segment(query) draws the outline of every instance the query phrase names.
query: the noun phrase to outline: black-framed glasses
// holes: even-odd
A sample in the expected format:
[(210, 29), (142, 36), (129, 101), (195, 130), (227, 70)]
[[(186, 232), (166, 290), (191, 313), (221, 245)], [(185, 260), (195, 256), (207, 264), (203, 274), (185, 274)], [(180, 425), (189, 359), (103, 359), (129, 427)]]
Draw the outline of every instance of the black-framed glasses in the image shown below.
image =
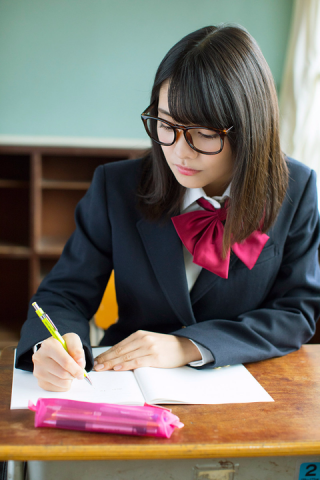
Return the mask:
[(191, 126), (187, 127), (182, 125), (175, 124), (163, 119), (149, 115), (148, 111), (150, 110), (151, 106), (149, 106), (141, 115), (146, 131), (150, 138), (160, 145), (166, 146), (170, 146), (174, 144), (177, 138), (177, 130), (183, 131), (185, 139), (190, 147), (196, 151), (203, 154), (212, 155), (218, 154), (222, 151), (224, 144), (224, 138), (233, 127), (226, 129), (217, 129), (198, 126)]

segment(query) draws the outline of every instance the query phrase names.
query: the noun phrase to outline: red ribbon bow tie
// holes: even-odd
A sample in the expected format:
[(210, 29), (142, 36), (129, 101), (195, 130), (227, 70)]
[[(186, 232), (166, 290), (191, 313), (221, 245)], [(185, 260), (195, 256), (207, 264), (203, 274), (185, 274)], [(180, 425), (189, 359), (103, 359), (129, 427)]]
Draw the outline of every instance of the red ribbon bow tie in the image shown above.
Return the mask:
[[(227, 208), (223, 207), (217, 210), (208, 200), (201, 198), (196, 202), (205, 209), (179, 215), (172, 218), (174, 226), (181, 240), (187, 249), (193, 256), (193, 262), (223, 278), (228, 278), (229, 265), (230, 261), (230, 248), (227, 253), (225, 259), (222, 258), (223, 233), (224, 227), (222, 222), (226, 219), (227, 213)], [(232, 250), (243, 263), (251, 270), (259, 257), (264, 246), (268, 240), (269, 236), (257, 230), (242, 242), (232, 244)]]

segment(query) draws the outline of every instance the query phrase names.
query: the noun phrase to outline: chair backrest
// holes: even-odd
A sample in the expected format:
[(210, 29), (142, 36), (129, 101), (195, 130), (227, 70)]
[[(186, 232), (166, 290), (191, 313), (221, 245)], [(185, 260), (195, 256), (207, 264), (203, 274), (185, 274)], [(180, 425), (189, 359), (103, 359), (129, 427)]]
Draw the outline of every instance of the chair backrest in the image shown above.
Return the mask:
[(118, 308), (115, 290), (114, 272), (113, 270), (111, 275), (99, 308), (95, 315), (95, 323), (99, 328), (106, 329), (111, 325), (117, 321), (118, 317)]

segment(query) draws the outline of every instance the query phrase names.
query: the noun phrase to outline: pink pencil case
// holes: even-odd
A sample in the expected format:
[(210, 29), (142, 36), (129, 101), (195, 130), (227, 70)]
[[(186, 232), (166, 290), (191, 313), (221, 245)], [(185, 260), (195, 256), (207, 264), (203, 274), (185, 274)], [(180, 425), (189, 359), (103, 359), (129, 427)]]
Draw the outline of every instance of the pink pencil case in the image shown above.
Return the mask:
[(47, 427), (76, 430), (131, 435), (150, 436), (170, 438), (175, 428), (182, 428), (184, 425), (180, 422), (179, 418), (168, 409), (146, 404), (143, 406), (127, 406), (115, 404), (82, 402), (71, 400), (52, 398), (39, 398), (36, 405), (29, 401), (29, 409), (35, 412), (35, 427)]

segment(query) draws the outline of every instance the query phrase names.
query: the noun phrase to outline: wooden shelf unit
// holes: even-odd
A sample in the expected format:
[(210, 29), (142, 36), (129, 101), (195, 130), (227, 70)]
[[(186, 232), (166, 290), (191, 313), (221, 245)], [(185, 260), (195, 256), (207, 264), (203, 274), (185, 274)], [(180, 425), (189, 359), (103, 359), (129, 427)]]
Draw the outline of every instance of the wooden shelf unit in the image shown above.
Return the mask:
[(20, 329), (26, 317), (28, 302), (42, 280), (58, 260), (65, 243), (75, 228), (74, 217), (75, 206), (89, 188), (94, 171), (99, 165), (110, 162), (140, 157), (144, 150), (135, 147), (131, 148), (53, 147), (45, 146), (8, 146), (0, 145), (0, 287), (1, 297), (0, 320), (0, 342), (10, 342), (19, 340)]

